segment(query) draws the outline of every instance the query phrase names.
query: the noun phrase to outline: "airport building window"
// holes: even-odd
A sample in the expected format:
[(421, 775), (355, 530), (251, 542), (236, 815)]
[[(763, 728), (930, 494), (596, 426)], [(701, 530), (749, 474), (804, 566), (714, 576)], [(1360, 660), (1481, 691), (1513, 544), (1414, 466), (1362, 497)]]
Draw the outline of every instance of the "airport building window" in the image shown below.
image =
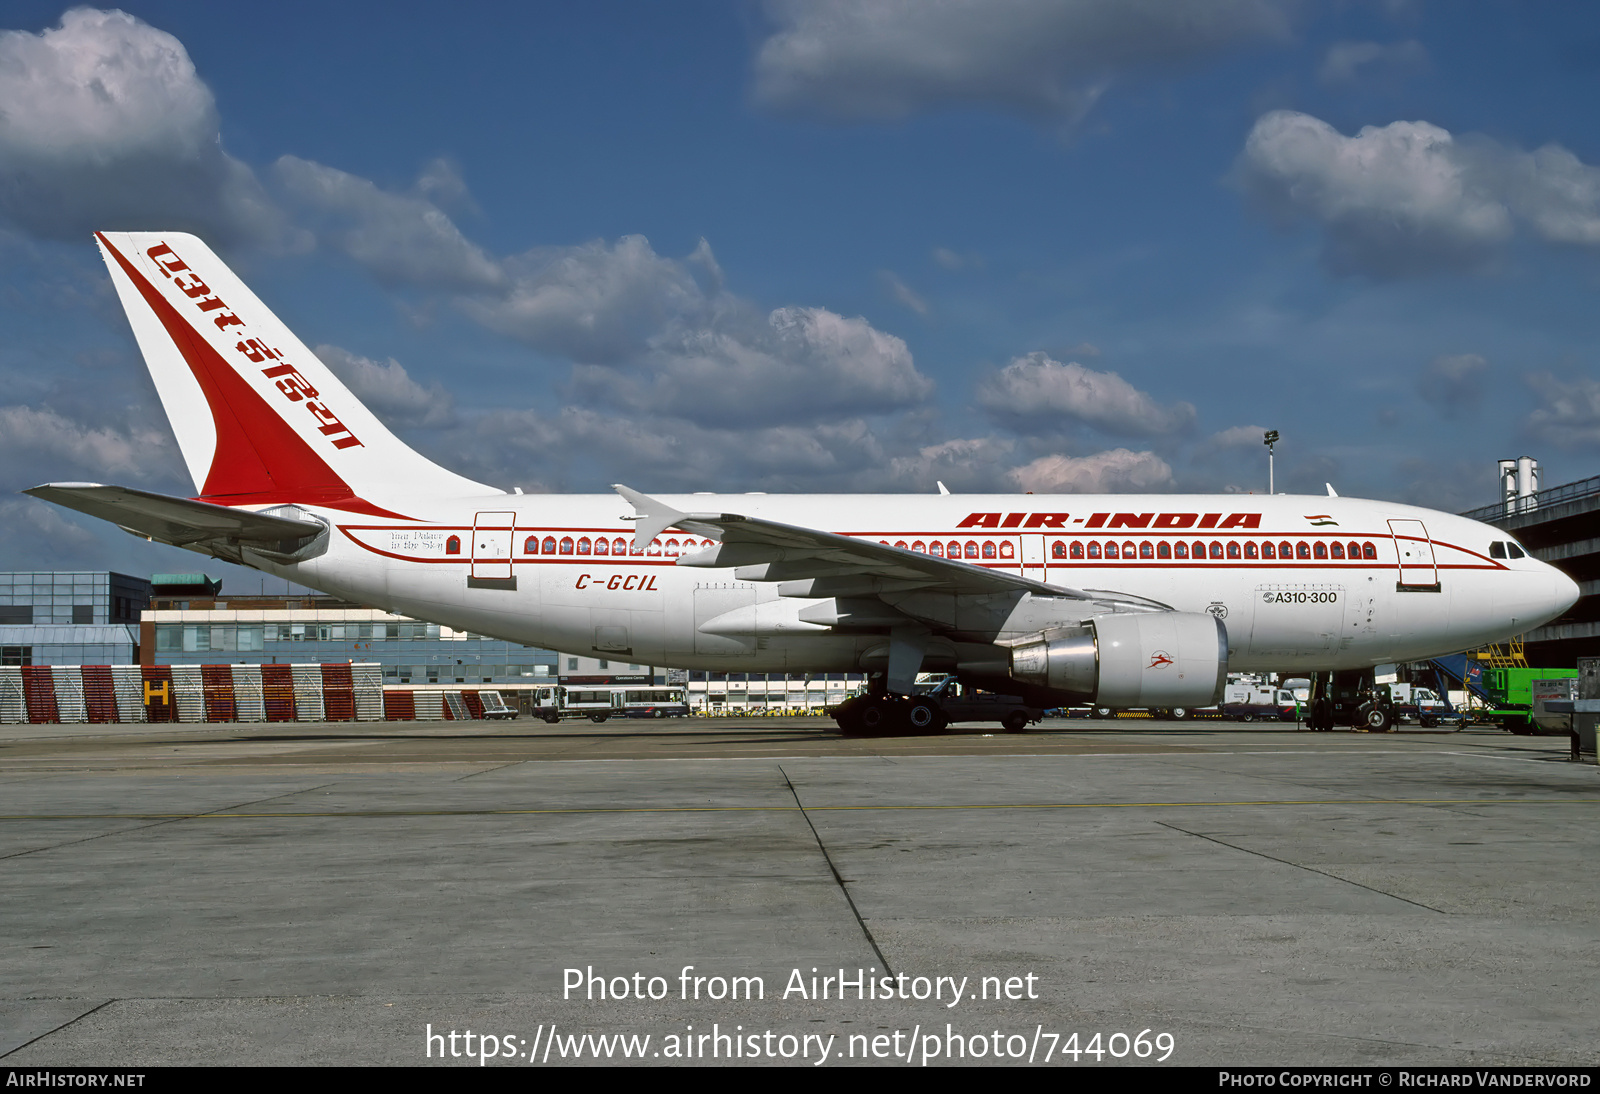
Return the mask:
[(448, 555), (458, 555), (461, 551), (461, 542), (459, 536), (451, 536), (446, 540), (445, 553)]
[(1251, 541), (1247, 541), (1244, 545), (1244, 557), (1250, 560), (1254, 560), (1258, 558), (1258, 548), (1255, 542)]
[(32, 666), (32, 646), (9, 645), (0, 647), (0, 665), (11, 666)]
[(1171, 543), (1163, 539), (1156, 547), (1156, 553), (1158, 558), (1163, 559), (1170, 559), (1172, 555)]

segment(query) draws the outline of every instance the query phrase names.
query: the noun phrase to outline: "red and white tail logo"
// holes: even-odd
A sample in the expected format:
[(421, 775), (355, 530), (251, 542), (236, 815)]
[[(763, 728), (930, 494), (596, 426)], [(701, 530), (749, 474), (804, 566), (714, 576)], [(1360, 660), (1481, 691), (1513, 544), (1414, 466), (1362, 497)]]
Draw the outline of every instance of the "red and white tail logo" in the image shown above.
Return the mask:
[(97, 239), (200, 496), (221, 504), (246, 505), (296, 502), (392, 516), (372, 500), (421, 495), (476, 495), (500, 493), (439, 467), (398, 440), (198, 238), (182, 233), (97, 233)]

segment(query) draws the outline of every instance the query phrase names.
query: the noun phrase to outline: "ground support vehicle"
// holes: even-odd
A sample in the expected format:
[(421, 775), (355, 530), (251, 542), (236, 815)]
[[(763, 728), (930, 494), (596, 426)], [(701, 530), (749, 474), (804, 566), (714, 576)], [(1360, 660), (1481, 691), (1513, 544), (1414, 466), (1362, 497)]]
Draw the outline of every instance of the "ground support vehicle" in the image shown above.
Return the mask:
[(634, 684), (554, 686), (538, 688), (530, 711), (550, 725), (565, 719), (586, 717), (597, 724), (614, 717), (661, 718), (690, 714), (682, 685), (657, 686)]
[(1448, 678), (1460, 684), (1469, 696), (1471, 709), (1462, 711), (1463, 721), (1468, 717), (1498, 725), (1515, 735), (1531, 735), (1540, 731), (1534, 718), (1533, 685), (1535, 681), (1555, 681), (1577, 677), (1577, 669), (1517, 667), (1486, 667), (1480, 659), (1463, 653), (1433, 660), (1431, 664)]
[(944, 732), (949, 724), (957, 722), (998, 722), (1009, 732), (1021, 732), (1043, 718), (1043, 709), (1028, 706), (1019, 698), (973, 687), (952, 676), (917, 684), (917, 694), (906, 698), (868, 693), (855, 695), (829, 710), (846, 736), (932, 735)]

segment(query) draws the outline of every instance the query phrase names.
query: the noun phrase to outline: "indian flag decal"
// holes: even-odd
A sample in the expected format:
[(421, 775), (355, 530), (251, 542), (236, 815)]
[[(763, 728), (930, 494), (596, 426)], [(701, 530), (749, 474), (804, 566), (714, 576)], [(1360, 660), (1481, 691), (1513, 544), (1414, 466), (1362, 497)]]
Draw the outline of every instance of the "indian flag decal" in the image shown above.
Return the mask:
[(1306, 515), (1305, 518), (1314, 526), (1337, 526), (1337, 522), (1331, 518), (1331, 515), (1325, 514), (1317, 514), (1315, 515)]

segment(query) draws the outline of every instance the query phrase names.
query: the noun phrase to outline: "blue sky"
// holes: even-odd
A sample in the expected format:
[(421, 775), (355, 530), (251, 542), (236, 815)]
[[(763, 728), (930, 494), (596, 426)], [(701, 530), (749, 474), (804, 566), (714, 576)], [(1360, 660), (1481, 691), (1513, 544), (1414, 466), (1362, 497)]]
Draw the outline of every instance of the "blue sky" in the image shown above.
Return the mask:
[(1589, 5), (1259, 0), (947, 0), (703, 3), (272, 5), (129, 4), (119, 11), (12, 2), (0, 11), (0, 377), (0, 566), (194, 567), (194, 556), (152, 548), (10, 492), (47, 480), (88, 479), (192, 493), (88, 233), (95, 228), (186, 229), (210, 239), (267, 302), (410, 442), (468, 475), (533, 491), (593, 491), (622, 480), (646, 490), (883, 490), (1190, 491), (1263, 490), (1262, 429), (1279, 429), (1278, 488), (1375, 496), (1455, 509), (1492, 501), (1497, 458), (1533, 454), (1552, 484), (1600, 472), (1600, 386), (1593, 366), (1600, 273), (1600, 132), (1589, 118), (1600, 87), (1600, 18)]

